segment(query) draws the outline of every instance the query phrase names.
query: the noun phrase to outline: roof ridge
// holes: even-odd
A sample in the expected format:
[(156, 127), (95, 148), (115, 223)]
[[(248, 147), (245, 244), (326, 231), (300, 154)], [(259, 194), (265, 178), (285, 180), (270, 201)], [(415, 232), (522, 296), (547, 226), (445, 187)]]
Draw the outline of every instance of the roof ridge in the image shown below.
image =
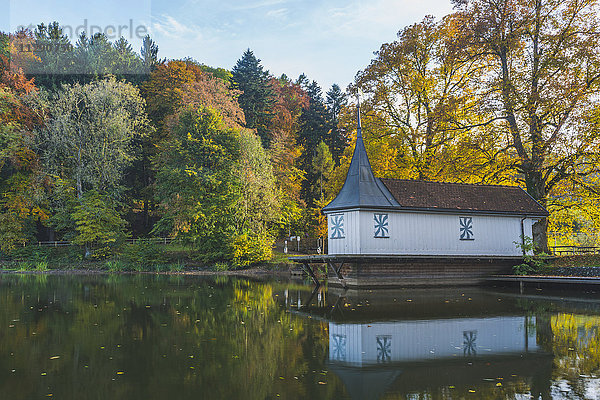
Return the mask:
[(383, 179), (395, 181), (412, 182), (417, 182), (438, 184), (453, 185), (475, 186), (480, 187), (491, 187), (514, 188), (518, 188), (522, 190), (524, 189), (518, 185), (508, 185), (490, 184), (472, 183), (456, 182), (436, 181), (413, 179), (384, 178), (378, 177), (377, 176), (377, 179)]

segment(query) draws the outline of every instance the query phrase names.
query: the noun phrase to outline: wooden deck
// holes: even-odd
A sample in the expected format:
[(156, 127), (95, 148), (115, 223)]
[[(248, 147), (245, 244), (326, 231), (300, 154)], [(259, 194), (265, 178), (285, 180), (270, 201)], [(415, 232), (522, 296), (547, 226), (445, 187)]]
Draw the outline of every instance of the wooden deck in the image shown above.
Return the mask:
[(329, 285), (346, 287), (403, 287), (426, 286), (449, 286), (472, 285), (483, 283), (485, 278), (494, 274), (509, 273), (513, 265), (521, 261), (523, 257), (505, 256), (500, 257), (490, 256), (453, 256), (405, 255), (394, 256), (388, 255), (306, 255), (304, 256), (289, 256), (290, 260), (300, 264), (316, 285), (321, 285), (313, 267), (317, 265), (326, 265), (328, 272), (328, 279)]

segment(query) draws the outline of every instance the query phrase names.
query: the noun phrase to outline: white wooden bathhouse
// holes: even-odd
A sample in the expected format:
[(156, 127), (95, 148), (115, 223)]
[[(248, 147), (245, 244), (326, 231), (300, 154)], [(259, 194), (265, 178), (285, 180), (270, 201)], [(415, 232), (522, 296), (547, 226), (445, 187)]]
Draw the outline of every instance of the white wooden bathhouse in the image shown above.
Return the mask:
[(524, 237), (532, 238), (532, 225), (540, 219), (548, 216), (548, 212), (521, 188), (512, 186), (479, 185), (376, 178), (372, 171), (362, 137), (359, 111), (356, 145), (344, 185), (336, 198), (322, 209), (328, 220), (328, 255), (417, 256), (455, 256), (517, 257), (522, 255), (521, 243)]

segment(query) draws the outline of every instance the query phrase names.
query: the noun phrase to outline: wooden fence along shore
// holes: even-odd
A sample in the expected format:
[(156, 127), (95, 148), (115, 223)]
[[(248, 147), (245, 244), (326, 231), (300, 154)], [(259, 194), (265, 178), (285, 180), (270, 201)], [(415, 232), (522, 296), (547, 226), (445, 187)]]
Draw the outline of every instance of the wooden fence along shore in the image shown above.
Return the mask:
[(600, 247), (590, 246), (568, 246), (551, 246), (549, 247), (551, 254), (556, 256), (569, 255), (585, 255), (600, 254)]
[[(162, 244), (166, 245), (177, 241), (179, 239), (173, 238), (162, 237), (164, 238), (144, 238), (126, 239), (125, 242), (129, 244), (144, 243)], [(23, 243), (23, 247), (29, 247), (33, 246), (38, 247), (51, 247), (74, 246), (80, 246), (70, 241), (39, 241), (37, 242)]]

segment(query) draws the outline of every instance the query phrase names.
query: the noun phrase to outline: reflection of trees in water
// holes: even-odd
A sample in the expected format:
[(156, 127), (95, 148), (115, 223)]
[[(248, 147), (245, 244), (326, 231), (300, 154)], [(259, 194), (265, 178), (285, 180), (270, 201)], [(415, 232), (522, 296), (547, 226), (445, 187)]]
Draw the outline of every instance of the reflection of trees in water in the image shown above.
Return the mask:
[(0, 381), (0, 390), (13, 398), (44, 397), (50, 389), (55, 397), (70, 399), (101, 398), (200, 398), (210, 389), (210, 398), (236, 398), (263, 399), (279, 393), (285, 398), (304, 398), (327, 392), (339, 392), (342, 388), (332, 380), (325, 388), (316, 382), (328, 379), (321, 374), (327, 353), (327, 327), (323, 324), (293, 316), (275, 303), (271, 284), (251, 283), (243, 280), (182, 278), (143, 276), (106, 276), (86, 277), (52, 276), (41, 282), (35, 278), (4, 277), (0, 283), (0, 325), (11, 329), (0, 329), (0, 367), (5, 371), (17, 370), (19, 374)]
[(600, 316), (560, 312), (550, 312), (546, 311), (537, 316), (537, 343), (546, 351), (553, 354), (553, 368), (551, 378), (554, 382), (562, 382), (563, 389), (568, 388), (571, 398), (586, 398), (586, 389), (587, 381), (592, 380), (600, 373)]
[(553, 353), (557, 356), (555, 364), (557, 368), (557, 372), (564, 376), (599, 373), (600, 367), (600, 316), (590, 316), (565, 313), (559, 313), (552, 316), (550, 321), (553, 334), (552, 349)]

